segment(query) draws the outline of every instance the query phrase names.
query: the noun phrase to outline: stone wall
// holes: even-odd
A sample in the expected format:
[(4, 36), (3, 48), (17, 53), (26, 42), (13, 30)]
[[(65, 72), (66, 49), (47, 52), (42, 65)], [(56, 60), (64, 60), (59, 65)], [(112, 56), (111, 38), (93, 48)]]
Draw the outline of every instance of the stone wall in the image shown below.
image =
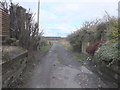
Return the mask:
[(86, 31), (86, 32), (83, 39), (82, 44), (82, 51), (83, 53), (87, 53), (86, 50), (86, 48), (90, 45), (94, 43), (94, 32), (90, 30)]
[(113, 65), (109, 67), (107, 67), (104, 63), (100, 63), (102, 64), (97, 65), (97, 72), (105, 78), (111, 81), (111, 82), (115, 82), (116, 84), (120, 83), (120, 75), (119, 66), (117, 65)]

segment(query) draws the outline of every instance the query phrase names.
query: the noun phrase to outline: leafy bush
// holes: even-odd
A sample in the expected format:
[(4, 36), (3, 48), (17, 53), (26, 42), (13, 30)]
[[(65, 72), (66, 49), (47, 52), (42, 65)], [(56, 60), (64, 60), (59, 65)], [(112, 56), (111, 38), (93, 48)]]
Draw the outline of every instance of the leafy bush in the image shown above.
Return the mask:
[(95, 40), (95, 42), (102, 40), (103, 40), (107, 39), (105, 37), (105, 31), (107, 30), (108, 26), (107, 27), (108, 23), (109, 22), (101, 22), (100, 24), (96, 25)]
[(118, 49), (118, 42), (114, 43), (111, 42), (113, 41), (108, 41), (102, 45), (95, 53), (95, 60), (97, 60), (97, 62), (105, 62), (105, 64), (110, 66), (111, 64), (118, 63), (118, 60), (120, 63), (120, 56), (119, 58), (120, 51)]
[(74, 33), (68, 36), (68, 40), (72, 46), (75, 51), (81, 52), (82, 48), (82, 44), (81, 46), (82, 42), (80, 36), (80, 34), (78, 33), (74, 34), (76, 33)]
[(109, 19), (109, 23), (107, 24), (109, 24), (108, 29), (110, 30), (107, 30), (108, 39), (112, 41), (114, 43), (118, 42), (119, 35), (120, 37), (119, 30), (118, 19), (114, 17), (110, 17)]
[(104, 41), (99, 41), (91, 45), (86, 48), (86, 52), (91, 55), (94, 55), (94, 52), (98, 49), (99, 45), (102, 45), (100, 44), (104, 43)]
[(52, 45), (52, 42), (47, 40), (47, 39), (44, 38), (42, 39), (41, 40), (39, 49), (45, 51), (43, 50), (47, 51)]
[(47, 41), (48, 40), (42, 39), (40, 43), (40, 46), (44, 46), (48, 44)]

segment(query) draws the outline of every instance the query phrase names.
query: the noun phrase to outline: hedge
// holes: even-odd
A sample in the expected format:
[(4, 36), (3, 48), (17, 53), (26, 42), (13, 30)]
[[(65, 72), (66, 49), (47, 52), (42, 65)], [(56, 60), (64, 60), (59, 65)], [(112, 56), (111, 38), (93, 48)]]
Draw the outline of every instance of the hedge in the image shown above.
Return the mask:
[(108, 41), (102, 45), (95, 53), (95, 57), (94, 55), (96, 62), (103, 62), (107, 65), (109, 66), (113, 64), (118, 64), (119, 61), (120, 63), (120, 56), (119, 58), (120, 51), (118, 49), (118, 42), (114, 43), (111, 42), (113, 41)]

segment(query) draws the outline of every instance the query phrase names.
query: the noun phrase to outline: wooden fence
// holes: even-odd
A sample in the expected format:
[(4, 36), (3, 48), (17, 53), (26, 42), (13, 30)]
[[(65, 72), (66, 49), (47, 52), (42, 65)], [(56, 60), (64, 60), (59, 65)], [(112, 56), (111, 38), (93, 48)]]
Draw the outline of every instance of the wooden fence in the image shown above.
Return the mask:
[(0, 7), (0, 27), (3, 27), (1, 28), (0, 29), (0, 36), (9, 36), (10, 26), (10, 18), (8, 13), (2, 9)]
[(10, 60), (6, 62), (3, 62), (0, 66), (2, 65), (2, 74), (1, 73), (0, 75), (2, 75), (2, 85), (3, 88), (7, 88), (10, 87), (11, 83), (12, 82), (18, 78), (21, 74), (26, 66), (27, 58), (28, 54), (27, 50), (26, 52), (20, 54)]

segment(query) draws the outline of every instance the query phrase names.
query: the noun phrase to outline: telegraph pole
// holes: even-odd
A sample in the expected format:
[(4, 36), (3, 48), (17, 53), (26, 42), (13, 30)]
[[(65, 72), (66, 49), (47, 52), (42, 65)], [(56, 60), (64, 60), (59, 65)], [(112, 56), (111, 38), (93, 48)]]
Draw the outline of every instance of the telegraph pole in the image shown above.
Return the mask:
[[(39, 35), (39, 19), (40, 9), (40, 0), (38, 0), (38, 13), (37, 17), (38, 29), (37, 34), (38, 32), (38, 36)], [(39, 50), (40, 41), (38, 42), (37, 50)], [(40, 37), (41, 36), (39, 36), (38, 37), (39, 39), (40, 40)]]
[(38, 28), (38, 32), (39, 30), (39, 20), (40, 8), (40, 0), (38, 0), (38, 14), (37, 18)]

